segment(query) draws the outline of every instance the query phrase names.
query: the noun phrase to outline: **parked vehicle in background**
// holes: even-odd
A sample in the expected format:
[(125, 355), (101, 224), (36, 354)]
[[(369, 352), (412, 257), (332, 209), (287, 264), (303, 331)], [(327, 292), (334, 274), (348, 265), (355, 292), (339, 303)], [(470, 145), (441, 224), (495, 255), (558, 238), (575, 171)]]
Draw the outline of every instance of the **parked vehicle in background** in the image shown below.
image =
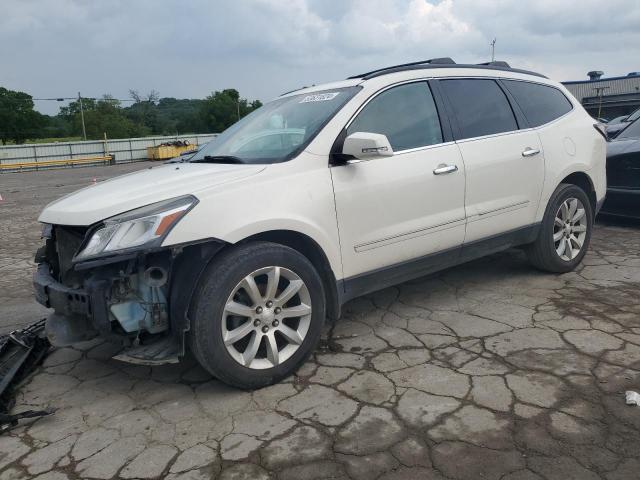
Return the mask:
[(602, 123), (612, 124), (611, 125), (617, 124), (621, 122), (629, 116), (627, 115), (623, 115), (614, 118), (608, 121)]
[(94, 185), (49, 204), (40, 215), (45, 243), (36, 256), (38, 269), (34, 278), (37, 300), (56, 311), (47, 319), (47, 332), (54, 344), (64, 345), (101, 335), (127, 347), (119, 358), (150, 364), (175, 361), (189, 348), (205, 369), (232, 386), (255, 388), (274, 383), (295, 371), (316, 348), (326, 318), (338, 319), (342, 304), (355, 297), (514, 246), (524, 246), (532, 265), (549, 272), (569, 272), (580, 263), (588, 248), (594, 217), (605, 197), (605, 132), (562, 85), (536, 73), (511, 68), (504, 62), (462, 66), (446, 58), (383, 68), (342, 81), (286, 93), (236, 123), (185, 162), (161, 166)]
[(607, 134), (609, 138), (614, 138), (623, 130), (628, 126), (635, 121), (640, 118), (640, 108), (630, 114), (622, 118), (617, 123), (609, 122), (606, 127)]
[(640, 118), (630, 124), (626, 124), (626, 128), (607, 144), (607, 196), (602, 209), (602, 213), (612, 215), (627, 217), (640, 218)]

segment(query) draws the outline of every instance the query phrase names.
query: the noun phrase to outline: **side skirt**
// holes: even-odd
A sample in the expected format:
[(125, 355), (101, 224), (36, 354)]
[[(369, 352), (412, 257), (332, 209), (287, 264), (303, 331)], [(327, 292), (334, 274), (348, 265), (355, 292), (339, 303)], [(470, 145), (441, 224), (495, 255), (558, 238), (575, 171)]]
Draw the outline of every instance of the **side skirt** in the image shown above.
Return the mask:
[(343, 304), (354, 298), (401, 283), (424, 276), (479, 258), (513, 247), (530, 243), (536, 240), (542, 224), (538, 223), (529, 226), (520, 228), (504, 233), (479, 240), (457, 247), (428, 255), (397, 264), (361, 274), (339, 281), (340, 303)]

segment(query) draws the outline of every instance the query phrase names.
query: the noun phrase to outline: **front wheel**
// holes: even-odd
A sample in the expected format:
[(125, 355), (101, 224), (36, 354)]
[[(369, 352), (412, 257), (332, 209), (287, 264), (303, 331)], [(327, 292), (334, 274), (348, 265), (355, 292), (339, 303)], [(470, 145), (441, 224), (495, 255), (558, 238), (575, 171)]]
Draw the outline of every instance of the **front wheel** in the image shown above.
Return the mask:
[(542, 223), (537, 240), (526, 249), (529, 260), (533, 265), (542, 270), (558, 273), (564, 273), (573, 270), (582, 260), (589, 246), (593, 224), (593, 212), (588, 196), (580, 187), (570, 184), (561, 184), (550, 198)]
[(240, 388), (253, 389), (272, 384), (291, 374), (309, 357), (319, 340), (325, 316), (325, 298), (322, 282), (310, 261), (298, 252), (285, 246), (266, 242), (257, 242), (231, 248), (208, 266), (195, 294), (191, 317), (190, 345), (195, 356), (205, 369), (224, 382)]

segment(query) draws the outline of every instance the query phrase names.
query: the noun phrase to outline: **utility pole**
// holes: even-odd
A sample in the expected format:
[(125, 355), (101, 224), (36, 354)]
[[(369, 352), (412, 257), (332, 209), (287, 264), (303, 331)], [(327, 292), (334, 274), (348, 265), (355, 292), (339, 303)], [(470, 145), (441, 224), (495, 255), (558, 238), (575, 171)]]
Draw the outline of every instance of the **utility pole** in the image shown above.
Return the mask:
[(593, 87), (596, 92), (599, 99), (598, 113), (597, 118), (600, 119), (601, 117), (602, 102), (604, 90), (611, 88), (607, 86), (603, 86), (599, 87)]
[(81, 120), (82, 125), (83, 137), (85, 141), (87, 140), (85, 124), (84, 117), (83, 107), (82, 98), (80, 92), (78, 92), (78, 97), (80, 106)]
[(491, 62), (495, 61), (495, 50), (496, 38), (494, 38), (491, 43)]

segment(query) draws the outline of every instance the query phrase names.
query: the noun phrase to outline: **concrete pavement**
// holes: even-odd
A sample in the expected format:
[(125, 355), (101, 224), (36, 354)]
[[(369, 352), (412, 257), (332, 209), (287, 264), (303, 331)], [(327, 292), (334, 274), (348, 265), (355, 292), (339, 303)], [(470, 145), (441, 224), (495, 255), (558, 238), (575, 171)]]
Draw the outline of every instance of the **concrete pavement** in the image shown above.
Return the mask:
[[(550, 275), (531, 270), (520, 251), (509, 251), (349, 302), (336, 325), (328, 325), (320, 348), (296, 375), (279, 384), (252, 393), (232, 389), (213, 379), (190, 359), (176, 366), (149, 367), (133, 366), (112, 360), (113, 346), (97, 341), (53, 352), (19, 392), (16, 410), (51, 407), (59, 409), (53, 416), (27, 422), (0, 438), (0, 480), (30, 478), (315, 479), (461, 479), (548, 480), (632, 479), (640, 477), (640, 408), (624, 405), (624, 390), (640, 388), (640, 226), (598, 224), (585, 262), (575, 273)], [(0, 176), (1, 193), (8, 203), (0, 204), (0, 319), (4, 330), (36, 320), (45, 312), (30, 299), (31, 258), (39, 241), (34, 220), (43, 203), (91, 179), (142, 166), (129, 166)]]

